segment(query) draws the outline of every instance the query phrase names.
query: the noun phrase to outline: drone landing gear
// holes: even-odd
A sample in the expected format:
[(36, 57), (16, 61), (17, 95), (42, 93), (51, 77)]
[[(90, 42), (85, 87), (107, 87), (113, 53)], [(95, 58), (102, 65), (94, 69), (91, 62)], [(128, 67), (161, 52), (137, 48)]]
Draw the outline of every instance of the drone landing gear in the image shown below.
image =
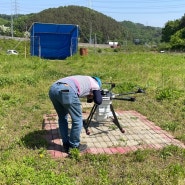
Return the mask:
[[(83, 122), (83, 125), (85, 129), (87, 135), (90, 135), (90, 132), (88, 128), (92, 119), (93, 116), (98, 106), (97, 104), (94, 104), (86, 121), (85, 119)], [(110, 109), (114, 118), (113, 122), (114, 122), (115, 125), (119, 128), (122, 133), (125, 133), (125, 131), (121, 126), (119, 122), (115, 112), (112, 104), (110, 104)]]
[(115, 125), (119, 128), (122, 133), (125, 133), (125, 131), (121, 126), (119, 122), (115, 112), (112, 104), (110, 104), (110, 108), (113, 115), (114, 119), (113, 121)]

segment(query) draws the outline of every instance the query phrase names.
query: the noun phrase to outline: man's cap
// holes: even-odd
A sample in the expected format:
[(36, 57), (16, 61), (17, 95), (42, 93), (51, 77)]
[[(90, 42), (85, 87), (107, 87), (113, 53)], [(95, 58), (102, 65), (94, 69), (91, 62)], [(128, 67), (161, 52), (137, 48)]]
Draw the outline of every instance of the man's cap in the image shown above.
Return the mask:
[(101, 88), (102, 84), (102, 83), (99, 77), (92, 76), (92, 78), (96, 80), (97, 81), (100, 88)]

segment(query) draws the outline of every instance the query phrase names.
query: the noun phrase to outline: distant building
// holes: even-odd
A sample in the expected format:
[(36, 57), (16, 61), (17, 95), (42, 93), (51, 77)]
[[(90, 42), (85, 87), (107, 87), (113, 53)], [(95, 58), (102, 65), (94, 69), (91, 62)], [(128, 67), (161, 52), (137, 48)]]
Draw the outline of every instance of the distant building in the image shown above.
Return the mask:
[(140, 39), (134, 39), (134, 44), (139, 45), (137, 44), (141, 44), (141, 43)]

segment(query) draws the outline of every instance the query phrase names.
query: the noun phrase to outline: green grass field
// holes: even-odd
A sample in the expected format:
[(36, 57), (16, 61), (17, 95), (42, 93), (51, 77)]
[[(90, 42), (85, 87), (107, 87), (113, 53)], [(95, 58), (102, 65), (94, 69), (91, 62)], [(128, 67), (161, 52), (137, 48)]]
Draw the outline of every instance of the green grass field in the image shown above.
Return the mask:
[(159, 151), (147, 150), (141, 150), (123, 155), (118, 154), (114, 155), (95, 155), (89, 154), (81, 156), (78, 158), (52, 159), (47, 152), (47, 143), (42, 137), (43, 132), (42, 128), (43, 114), (49, 113), (53, 108), (48, 96), (48, 91), (51, 84), (56, 80), (65, 76), (77, 74), (99, 76), (103, 82), (112, 82), (117, 84), (113, 92), (118, 93), (131, 91), (138, 87), (145, 88), (146, 94), (137, 97), (137, 101), (132, 103), (125, 101), (114, 101), (115, 109), (130, 110), (136, 110), (162, 128), (170, 133), (185, 144), (185, 54), (144, 52), (130, 52), (120, 51), (116, 52), (111, 49), (103, 49), (99, 52), (94, 49), (89, 49), (89, 55), (83, 57), (78, 54), (72, 57), (62, 61), (56, 60), (50, 61), (24, 55), (24, 51), (17, 56), (9, 56), (1, 52), (0, 57), (0, 141), (0, 184), (15, 185), (55, 185), (61, 184), (70, 185), (135, 185), (185, 185), (185, 150), (173, 146), (169, 146)]

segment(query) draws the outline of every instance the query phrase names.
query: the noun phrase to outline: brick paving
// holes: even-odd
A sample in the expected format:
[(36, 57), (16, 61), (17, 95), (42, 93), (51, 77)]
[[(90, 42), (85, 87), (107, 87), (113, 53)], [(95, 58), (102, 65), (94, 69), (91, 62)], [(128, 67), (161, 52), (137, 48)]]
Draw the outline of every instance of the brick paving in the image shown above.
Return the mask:
[[(119, 122), (125, 130), (125, 133), (121, 133), (119, 129), (115, 125), (112, 120), (112, 118), (108, 118), (102, 121), (98, 122), (93, 118), (89, 126), (90, 135), (86, 135), (85, 129), (82, 130), (81, 137), (81, 143), (84, 143), (88, 145), (88, 149), (86, 152), (94, 154), (105, 153), (107, 154), (124, 153), (141, 149), (149, 148), (156, 149), (160, 149), (168, 145), (175, 145), (180, 147), (185, 148), (185, 145), (170, 134), (154, 124), (153, 122), (149, 121), (146, 117), (135, 111), (116, 111)], [(48, 151), (52, 156), (56, 158), (61, 157), (67, 157), (68, 155), (64, 152), (58, 129), (58, 118), (55, 112), (53, 111), (49, 114), (45, 114), (43, 117), (43, 129), (47, 130), (45, 137), (49, 144)], [(85, 119), (89, 116), (90, 108), (89, 112), (83, 113), (83, 118)], [(84, 103), (82, 108), (86, 108), (93, 105)]]

